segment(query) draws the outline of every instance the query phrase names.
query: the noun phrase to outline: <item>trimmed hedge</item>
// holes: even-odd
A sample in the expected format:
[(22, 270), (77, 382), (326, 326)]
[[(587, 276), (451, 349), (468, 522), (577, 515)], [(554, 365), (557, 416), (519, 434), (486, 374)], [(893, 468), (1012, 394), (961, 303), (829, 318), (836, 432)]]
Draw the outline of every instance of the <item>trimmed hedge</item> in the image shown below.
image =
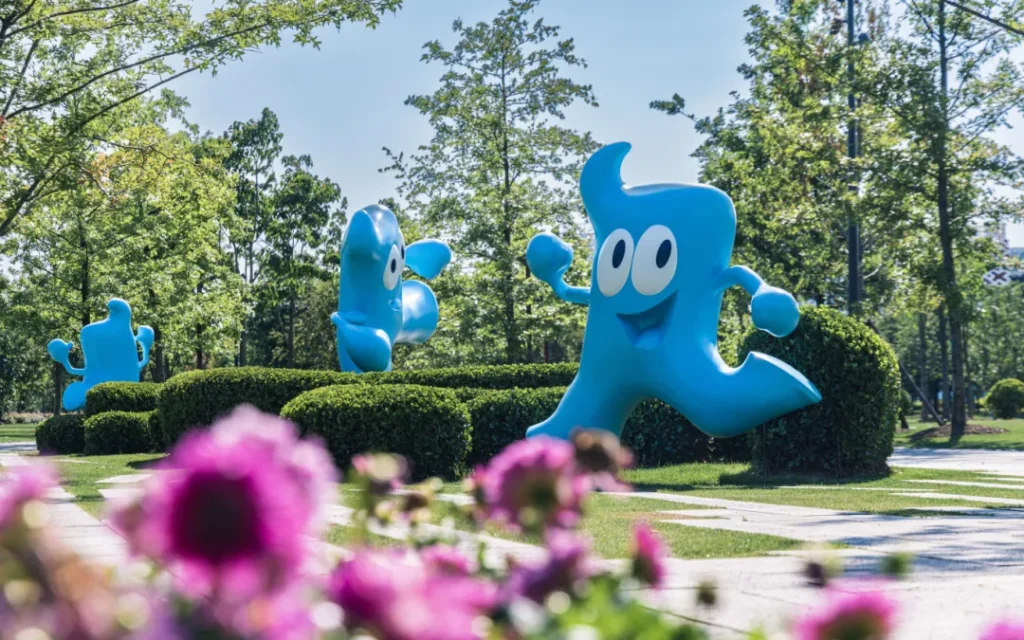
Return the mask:
[(340, 372), (240, 367), (187, 372), (173, 377), (163, 385), (157, 404), (164, 446), (173, 446), (184, 433), (194, 427), (205, 427), (240, 404), (250, 404), (265, 412), (278, 414), (287, 403), (306, 391), (326, 386), (361, 383), (360, 375)]
[(1024, 382), (1013, 378), (1008, 378), (996, 382), (991, 388), (984, 401), (984, 406), (998, 418), (1005, 419), (1013, 419), (1024, 407)]
[(153, 438), (151, 434), (154, 412), (109, 411), (87, 418), (84, 423), (84, 454), (89, 455), (105, 455), (149, 452), (153, 449)]
[(90, 417), (102, 413), (113, 411), (136, 412), (147, 412), (155, 410), (162, 385), (158, 383), (146, 382), (105, 382), (92, 387), (86, 394), (86, 415)]
[(887, 472), (886, 461), (893, 451), (893, 440), (900, 402), (901, 389), (897, 359), (891, 347), (866, 325), (833, 309), (806, 306), (796, 331), (781, 340), (758, 330), (746, 336), (740, 353), (741, 358), (751, 351), (758, 351), (778, 358), (800, 371), (817, 386), (823, 397), (820, 403), (785, 415), (757, 428), (754, 434), (753, 460), (756, 469), (763, 473), (808, 472), (839, 476)]
[(83, 453), (85, 446), (85, 432), (83, 424), (85, 420), (85, 416), (81, 414), (64, 414), (49, 418), (39, 425), (35, 433), (37, 448), (41, 453), (66, 454)]
[[(640, 404), (627, 421), (622, 434), (622, 443), (633, 451), (636, 465), (646, 467), (714, 460), (744, 461), (750, 459), (750, 447), (746, 438), (712, 439), (698, 430), (684, 417), (665, 403), (655, 400), (649, 400)], [(566, 389), (555, 388), (494, 391), (469, 402), (468, 407), (473, 428), (473, 445), (469, 457), (470, 466), (484, 463), (514, 441), (522, 439), (529, 427), (546, 419), (554, 412)]]
[(454, 480), (464, 474), (471, 438), (469, 414), (452, 390), (410, 385), (340, 385), (311, 390), (298, 396), (283, 408), (281, 415), (297, 424), (303, 435), (314, 434), (321, 437), (340, 468), (348, 468), (352, 456), (366, 452), (387, 452), (400, 454), (408, 460), (414, 478), (437, 476)]
[(383, 384), (417, 385), (446, 388), (468, 388), (502, 390), (518, 388), (544, 388), (568, 386), (573, 381), (579, 366), (574, 363), (560, 363), (558, 364), (484, 365), (365, 374), (367, 381)]

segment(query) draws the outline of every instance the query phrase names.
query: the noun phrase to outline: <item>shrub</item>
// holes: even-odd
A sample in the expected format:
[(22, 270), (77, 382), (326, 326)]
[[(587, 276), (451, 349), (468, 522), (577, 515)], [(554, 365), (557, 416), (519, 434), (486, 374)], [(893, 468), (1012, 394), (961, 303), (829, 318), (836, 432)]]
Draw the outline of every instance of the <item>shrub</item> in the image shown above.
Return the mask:
[(911, 395), (906, 389), (901, 389), (900, 394), (900, 410), (903, 412), (904, 416), (910, 416), (913, 412), (913, 400)]
[(354, 455), (366, 452), (395, 452), (407, 458), (415, 478), (438, 476), (451, 479), (459, 477), (466, 471), (466, 457), (470, 447), (470, 424), (468, 411), (451, 390), (409, 385), (340, 385), (313, 390), (296, 397), (283, 408), (281, 415), (295, 422), (304, 435), (314, 434), (322, 438), (340, 468), (346, 468)]
[(91, 416), (110, 411), (137, 412), (147, 412), (155, 410), (157, 406), (157, 401), (162, 385), (157, 383), (145, 382), (105, 382), (92, 387), (86, 394), (86, 415)]
[[(746, 438), (713, 439), (700, 432), (684, 417), (665, 403), (655, 400), (649, 400), (640, 404), (627, 421), (622, 434), (622, 443), (633, 451), (636, 465), (646, 467), (714, 460), (750, 460), (750, 448)], [(483, 464), (511, 443), (523, 438), (527, 429), (551, 416), (565, 392), (565, 387), (553, 388), (494, 391), (476, 398), (468, 403), (473, 432), (473, 444), (469, 457), (470, 465)]]
[(241, 404), (250, 404), (265, 412), (276, 414), (292, 399), (309, 390), (327, 386), (360, 382), (360, 375), (340, 372), (240, 367), (187, 372), (173, 377), (163, 385), (157, 404), (164, 446), (172, 446), (190, 428), (208, 426), (219, 417)]
[(991, 388), (984, 401), (984, 406), (998, 418), (1005, 419), (1014, 418), (1024, 407), (1024, 382), (1010, 377), (996, 382)]
[(37, 448), (41, 453), (68, 454), (82, 453), (85, 446), (84, 433), (84, 426), (85, 416), (81, 414), (64, 414), (51, 417), (40, 424), (35, 433)]
[(900, 383), (897, 359), (891, 347), (867, 326), (832, 309), (807, 307), (796, 330), (789, 337), (778, 339), (757, 330), (745, 337), (741, 357), (754, 350), (777, 357), (800, 371), (817, 386), (823, 397), (820, 403), (788, 414), (760, 426), (754, 433), (753, 461), (761, 473), (797, 472), (822, 473), (835, 476), (879, 473), (887, 470), (886, 461), (893, 449), (893, 438), (900, 400)]
[(152, 448), (153, 440), (150, 433), (152, 412), (109, 411), (87, 418), (84, 423), (84, 455), (105, 455), (149, 452)]
[(382, 384), (406, 384), (448, 388), (472, 388), (500, 390), (518, 388), (544, 388), (569, 386), (576, 374), (579, 365), (572, 363), (560, 363), (558, 364), (521, 364), (517, 365), (471, 366), (366, 374), (367, 381)]

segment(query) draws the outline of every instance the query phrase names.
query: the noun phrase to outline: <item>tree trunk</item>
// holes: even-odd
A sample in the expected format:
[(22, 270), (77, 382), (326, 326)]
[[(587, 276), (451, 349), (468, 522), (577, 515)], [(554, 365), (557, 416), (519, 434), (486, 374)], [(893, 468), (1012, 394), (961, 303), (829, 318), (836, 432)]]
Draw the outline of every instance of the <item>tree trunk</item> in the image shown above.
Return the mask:
[(295, 298), (294, 293), (289, 298), (289, 315), (287, 337), (287, 366), (293, 369), (295, 365), (294, 350), (294, 331), (296, 310), (295, 309)]
[(54, 383), (54, 395), (53, 412), (55, 416), (60, 415), (62, 407), (63, 379), (63, 368), (61, 364), (54, 362), (54, 369), (53, 373)]
[(938, 323), (938, 340), (940, 348), (940, 369), (941, 373), (940, 388), (942, 399), (941, 411), (944, 418), (949, 419), (951, 414), (951, 399), (949, 375), (949, 363), (946, 315), (944, 311), (944, 307), (940, 305), (937, 311)]
[(949, 58), (946, 31), (946, 2), (939, 2), (938, 14), (940, 57), (940, 75), (941, 91), (940, 95), (941, 117), (938, 138), (938, 208), (942, 257), (943, 294), (948, 308), (950, 341), (952, 353), (952, 401), (950, 442), (956, 443), (964, 434), (966, 426), (966, 413), (964, 399), (964, 368), (962, 344), (962, 302), (956, 279), (949, 200), (950, 180), (947, 153), (949, 118), (948, 89)]
[[(918, 313), (919, 348), (919, 387), (921, 391), (921, 398), (922, 402), (921, 411), (921, 420), (926, 421), (929, 417), (928, 403), (925, 394), (929, 388), (928, 381), (927, 352), (927, 318), (925, 313)], [(937, 420), (939, 416), (931, 416)]]
[(153, 365), (152, 373), (153, 381), (159, 383), (166, 381), (164, 362), (165, 357), (162, 345), (162, 332), (159, 326), (154, 326), (154, 336)]
[(238, 360), (238, 366), (242, 367), (247, 366), (247, 343), (248, 339), (247, 332), (244, 328), (241, 332), (239, 349)]
[(963, 332), (963, 352), (965, 379), (965, 392), (966, 410), (968, 417), (973, 417), (975, 410), (974, 392), (970, 373), (968, 343), (968, 334), (965, 326)]

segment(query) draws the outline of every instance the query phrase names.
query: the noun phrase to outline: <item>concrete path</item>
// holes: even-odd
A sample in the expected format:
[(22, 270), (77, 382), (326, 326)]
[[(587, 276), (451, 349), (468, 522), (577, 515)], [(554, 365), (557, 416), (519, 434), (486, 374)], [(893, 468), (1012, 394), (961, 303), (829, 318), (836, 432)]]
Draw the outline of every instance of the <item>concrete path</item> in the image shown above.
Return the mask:
[(888, 461), (890, 466), (985, 472), (995, 475), (1024, 477), (1024, 451), (979, 450), (965, 449), (921, 449), (897, 448)]

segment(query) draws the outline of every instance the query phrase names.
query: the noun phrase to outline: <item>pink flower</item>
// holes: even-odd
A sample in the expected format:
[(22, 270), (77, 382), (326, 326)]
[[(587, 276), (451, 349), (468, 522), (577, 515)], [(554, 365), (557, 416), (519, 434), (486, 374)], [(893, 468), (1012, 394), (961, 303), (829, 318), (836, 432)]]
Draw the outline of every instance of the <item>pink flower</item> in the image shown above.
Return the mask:
[(1020, 621), (1005, 620), (992, 625), (985, 630), (979, 640), (1024, 640), (1024, 622)]
[(545, 562), (537, 565), (518, 565), (513, 568), (505, 585), (505, 599), (521, 596), (542, 604), (549, 594), (558, 591), (573, 593), (578, 583), (592, 576), (595, 571), (589, 558), (589, 545), (587, 541), (571, 533), (557, 529), (549, 531), (546, 540), (548, 556)]
[(586, 477), (577, 473), (574, 447), (566, 441), (545, 437), (538, 437), (513, 443), (492, 459), (486, 470), (474, 476), (474, 480), (480, 483), (480, 489), (488, 516), (504, 521), (514, 529), (540, 529), (546, 526), (564, 528), (573, 526), (579, 521), (582, 499), (590, 489)]
[(437, 574), (460, 576), (468, 576), (473, 572), (474, 566), (470, 559), (457, 549), (448, 545), (438, 544), (426, 548), (421, 551), (422, 560), (430, 572)]
[(243, 601), (284, 588), (296, 578), (305, 556), (306, 537), (319, 535), (319, 516), (335, 475), (326, 454), (318, 444), (299, 441), (290, 423), (242, 406), (207, 430), (188, 434), (161, 466), (164, 471), (148, 480), (142, 500), (118, 510), (113, 523), (126, 534), (133, 552), (149, 556), (171, 567), (193, 595), (213, 596), (215, 600)]
[(633, 531), (634, 535), (632, 561), (632, 575), (639, 580), (656, 588), (661, 587), (665, 573), (665, 559), (667, 555), (664, 544), (654, 531), (646, 524), (641, 523), (635, 526)]
[(346, 626), (349, 630), (364, 629), (387, 640), (468, 640), (479, 637), (476, 620), (490, 611), (496, 603), (496, 588), (491, 584), (472, 578), (431, 573), (430, 564), (421, 563), (415, 556), (397, 551), (375, 551), (365, 550), (340, 565), (331, 577), (328, 591), (331, 597), (344, 610)]
[(355, 476), (354, 480), (365, 482), (370, 493), (376, 495), (383, 495), (400, 489), (408, 473), (408, 466), (404, 458), (396, 455), (380, 454), (363, 454), (352, 457), (352, 471)]
[(851, 593), (839, 591), (833, 588), (827, 592), (827, 603), (823, 609), (808, 615), (798, 621), (796, 631), (799, 640), (883, 640), (889, 637), (892, 631), (897, 610), (897, 604), (883, 593), (870, 591)]
[(43, 464), (30, 464), (21, 466), (11, 467), (6, 475), (0, 475), (0, 529), (12, 525), (20, 510), (27, 503), (42, 499), (47, 491), (57, 484), (57, 474), (51, 466)]

